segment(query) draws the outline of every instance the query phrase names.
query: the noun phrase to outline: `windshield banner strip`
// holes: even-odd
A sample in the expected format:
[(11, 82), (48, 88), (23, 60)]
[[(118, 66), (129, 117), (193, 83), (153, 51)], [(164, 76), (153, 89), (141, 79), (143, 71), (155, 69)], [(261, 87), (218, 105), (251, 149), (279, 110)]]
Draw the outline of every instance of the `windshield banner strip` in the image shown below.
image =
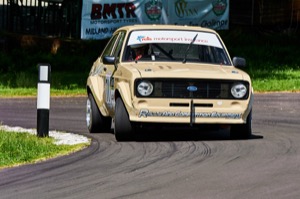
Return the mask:
[(211, 46), (215, 47), (222, 48), (222, 46), (219, 40), (215, 34), (211, 33), (202, 32), (188, 31), (151, 31), (147, 30), (149, 31), (136, 31), (132, 33), (128, 42), (128, 46), (129, 45), (144, 43), (175, 43), (186, 44), (190, 44), (195, 36), (195, 34), (199, 34), (198, 35), (193, 44), (196, 45), (202, 45)]

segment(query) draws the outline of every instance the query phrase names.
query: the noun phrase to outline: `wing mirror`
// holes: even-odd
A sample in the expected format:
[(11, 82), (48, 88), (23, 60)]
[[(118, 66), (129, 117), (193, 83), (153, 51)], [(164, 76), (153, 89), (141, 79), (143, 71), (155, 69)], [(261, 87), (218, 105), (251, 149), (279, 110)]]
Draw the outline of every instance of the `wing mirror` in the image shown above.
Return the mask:
[(233, 61), (233, 65), (238, 68), (242, 68), (246, 67), (246, 60), (244, 58), (238, 57), (234, 57), (232, 61)]
[(113, 56), (104, 56), (103, 59), (103, 63), (106, 64), (115, 64), (115, 57)]

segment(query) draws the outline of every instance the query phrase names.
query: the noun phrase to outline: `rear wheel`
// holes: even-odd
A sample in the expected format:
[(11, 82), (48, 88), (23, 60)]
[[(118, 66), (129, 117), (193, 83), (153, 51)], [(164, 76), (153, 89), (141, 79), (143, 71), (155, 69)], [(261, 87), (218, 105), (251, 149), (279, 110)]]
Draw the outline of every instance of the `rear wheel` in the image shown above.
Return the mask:
[(247, 139), (251, 138), (252, 134), (252, 110), (251, 110), (248, 116), (245, 124), (241, 124), (231, 125), (230, 135), (232, 139)]
[(123, 102), (121, 98), (117, 98), (116, 100), (115, 107), (115, 126), (114, 131), (116, 140), (119, 141), (127, 141), (133, 138), (133, 124), (130, 122), (128, 113)]
[(102, 132), (106, 132), (110, 131), (111, 127), (111, 118), (109, 117), (104, 117), (99, 110), (95, 101), (91, 93), (88, 96), (87, 102), (86, 105), (86, 121), (88, 129), (90, 133)]

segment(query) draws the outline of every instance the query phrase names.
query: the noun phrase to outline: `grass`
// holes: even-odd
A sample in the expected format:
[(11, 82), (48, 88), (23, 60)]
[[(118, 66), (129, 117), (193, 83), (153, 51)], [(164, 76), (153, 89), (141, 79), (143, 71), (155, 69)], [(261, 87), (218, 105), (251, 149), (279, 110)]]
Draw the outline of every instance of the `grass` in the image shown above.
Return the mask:
[(54, 144), (54, 138), (40, 138), (34, 135), (27, 133), (21, 133), (11, 132), (5, 131), (0, 129), (0, 168), (10, 167), (24, 164), (33, 163), (47, 159), (63, 155), (66, 155), (79, 150), (86, 146), (84, 144), (70, 145), (58, 145)]
[[(10, 74), (0, 74), (0, 97), (14, 97), (19, 96), (28, 97), (37, 96), (37, 80), (38, 72), (35, 70), (35, 74), (26, 72), (22, 72)], [(82, 73), (60, 72), (52, 73), (51, 82), (51, 96), (74, 96), (83, 95), (86, 93), (85, 89), (86, 79), (88, 75), (87, 73)]]
[[(256, 69), (253, 67), (249, 66), (246, 70), (251, 76), (254, 89), (255, 92), (278, 92), (282, 91), (295, 92), (300, 92), (300, 69), (296, 69), (285, 66), (278, 69), (270, 66), (265, 65), (263, 69)], [(72, 73), (67, 74), (61, 73), (52, 74), (54, 79), (51, 84), (51, 96), (85, 96), (86, 94), (85, 83), (87, 75)], [(0, 97), (16, 97), (20, 96), (25, 97), (30, 97), (37, 96), (37, 83), (32, 74), (23, 73), (15, 76), (22, 77), (23, 83), (21, 79), (18, 80), (18, 84), (24, 86), (8, 86), (11, 85), (18, 85), (11, 80), (4, 84), (0, 82)], [(1, 81), (4, 82), (5, 77)]]
[(253, 85), (255, 92), (279, 92), (277, 91), (299, 92), (300, 90), (300, 70), (290, 69), (286, 69), (288, 70), (274, 70), (270, 71), (268, 70), (252, 71), (251, 75), (252, 77)]
[[(30, 71), (26, 72), (22, 71), (21, 72), (3, 73), (0, 72), (0, 88), (36, 88), (38, 79), (38, 71), (36, 70), (34, 71)], [(55, 88), (57, 90), (71, 90), (85, 87), (87, 76), (88, 78), (88, 72), (52, 72), (51, 75), (51, 87)]]
[[(32, 97), (37, 96), (37, 88), (15, 88), (1, 87), (0, 85), (0, 97)], [(76, 88), (72, 89), (50, 89), (50, 92), (52, 97), (59, 96), (63, 97), (82, 96), (86, 94), (86, 90), (82, 88)]]
[[(300, 70), (295, 69), (279, 70), (269, 70), (263, 69), (265, 70), (259, 70), (255, 71), (255, 70), (246, 71), (251, 75), (253, 87), (255, 92), (278, 92), (282, 91), (295, 92), (300, 92)], [(32, 97), (37, 96), (37, 87), (14, 87), (4, 86), (0, 84), (0, 97)], [(85, 96), (86, 94), (85, 84), (79, 85), (75, 84), (72, 86), (59, 86), (59, 88), (51, 85), (51, 97), (60, 96)]]

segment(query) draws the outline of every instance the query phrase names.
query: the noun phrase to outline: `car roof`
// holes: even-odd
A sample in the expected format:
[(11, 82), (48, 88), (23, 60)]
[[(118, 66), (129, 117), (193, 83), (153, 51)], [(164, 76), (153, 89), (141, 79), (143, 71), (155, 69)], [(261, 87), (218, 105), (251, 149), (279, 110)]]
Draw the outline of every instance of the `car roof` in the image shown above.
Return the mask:
[(155, 24), (140, 24), (136, 25), (133, 25), (125, 26), (118, 28), (117, 32), (121, 30), (125, 30), (130, 32), (134, 30), (146, 30), (144, 29), (151, 30), (184, 30), (199, 31), (203, 31), (207, 32), (216, 33), (216, 31), (212, 30), (212, 29), (195, 26), (179, 25), (173, 25)]

